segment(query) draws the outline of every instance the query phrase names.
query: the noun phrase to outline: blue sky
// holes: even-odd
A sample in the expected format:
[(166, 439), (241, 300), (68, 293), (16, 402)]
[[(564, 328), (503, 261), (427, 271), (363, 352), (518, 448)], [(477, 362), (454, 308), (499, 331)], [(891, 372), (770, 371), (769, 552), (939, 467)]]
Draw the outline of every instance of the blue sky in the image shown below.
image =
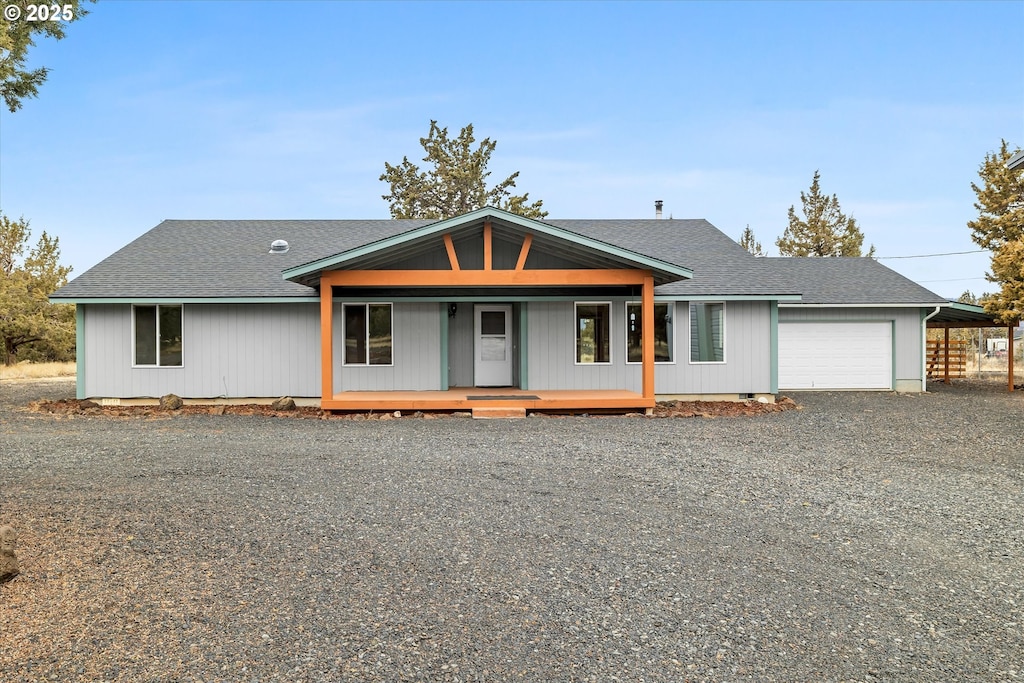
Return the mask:
[[(518, 189), (543, 202), (553, 218), (653, 217), (653, 200), (664, 199), (666, 217), (705, 218), (735, 238), (748, 224), (770, 252), (818, 168), (824, 192), (834, 193), (882, 257), (976, 251), (965, 223), (976, 215), (971, 184), (985, 155), (1006, 139), (1013, 147), (1024, 145), (1024, 66), (1019, 51), (1024, 2), (673, 2), (381, 3), (244, 0), (102, 0), (58, 42), (42, 38), (30, 58), (52, 70), (38, 97), (14, 114), (0, 111), (0, 210), (60, 237), (64, 261), (79, 273), (167, 218), (388, 218), (382, 165), (423, 156), (418, 142), (434, 118), (455, 134), (467, 122), (499, 144), (491, 162), (492, 180), (520, 170)], [(934, 258), (883, 260), (885, 264), (945, 296), (986, 291), (987, 252)]]

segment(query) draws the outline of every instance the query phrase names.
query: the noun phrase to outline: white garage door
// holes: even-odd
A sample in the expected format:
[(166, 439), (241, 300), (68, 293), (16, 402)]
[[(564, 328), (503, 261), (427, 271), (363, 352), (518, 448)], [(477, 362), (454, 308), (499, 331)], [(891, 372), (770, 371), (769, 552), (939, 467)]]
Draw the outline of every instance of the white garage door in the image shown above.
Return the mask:
[(778, 339), (778, 375), (779, 389), (892, 389), (892, 324), (888, 322), (836, 322), (830, 323), (791, 322), (779, 324)]

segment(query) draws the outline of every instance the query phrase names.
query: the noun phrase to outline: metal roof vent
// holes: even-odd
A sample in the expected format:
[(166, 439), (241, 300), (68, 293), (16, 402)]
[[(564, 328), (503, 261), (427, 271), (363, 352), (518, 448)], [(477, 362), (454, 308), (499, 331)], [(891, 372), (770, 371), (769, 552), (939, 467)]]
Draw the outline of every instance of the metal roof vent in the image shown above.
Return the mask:
[(271, 245), (269, 253), (286, 253), (289, 249), (289, 244), (284, 240), (279, 239), (273, 241)]

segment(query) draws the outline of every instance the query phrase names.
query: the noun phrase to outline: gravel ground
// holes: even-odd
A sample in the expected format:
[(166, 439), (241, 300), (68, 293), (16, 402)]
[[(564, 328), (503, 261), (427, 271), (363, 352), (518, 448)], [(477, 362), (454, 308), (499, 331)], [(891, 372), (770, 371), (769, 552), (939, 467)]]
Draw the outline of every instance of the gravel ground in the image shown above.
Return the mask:
[(0, 677), (5, 681), (1005, 681), (1024, 679), (1024, 394), (964, 384), (920, 396), (868, 393), (799, 394), (802, 409), (756, 417), (706, 419), (552, 418), (500, 421), (399, 419), (388, 422), (319, 421), (232, 415), (124, 418), (43, 415), (20, 409), (32, 399), (71, 397), (73, 385), (57, 382), (0, 385), (0, 521), (17, 527), (22, 574), (0, 588)]

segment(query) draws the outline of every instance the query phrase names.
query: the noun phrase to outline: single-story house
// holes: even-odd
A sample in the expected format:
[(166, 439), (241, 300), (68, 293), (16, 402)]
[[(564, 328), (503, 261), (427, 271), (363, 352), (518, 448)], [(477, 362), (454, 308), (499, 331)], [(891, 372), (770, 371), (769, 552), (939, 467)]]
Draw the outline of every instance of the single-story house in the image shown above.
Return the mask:
[(52, 301), (77, 305), (78, 397), (117, 400), (173, 394), (192, 399), (314, 397), (324, 409), (463, 409), (486, 406), (537, 409), (651, 408), (661, 398), (769, 399), (783, 389), (924, 390), (925, 320), (948, 302), (871, 259), (756, 258), (706, 220), (533, 220), (490, 207), (443, 220), (169, 220), (163, 222), (54, 293)]

